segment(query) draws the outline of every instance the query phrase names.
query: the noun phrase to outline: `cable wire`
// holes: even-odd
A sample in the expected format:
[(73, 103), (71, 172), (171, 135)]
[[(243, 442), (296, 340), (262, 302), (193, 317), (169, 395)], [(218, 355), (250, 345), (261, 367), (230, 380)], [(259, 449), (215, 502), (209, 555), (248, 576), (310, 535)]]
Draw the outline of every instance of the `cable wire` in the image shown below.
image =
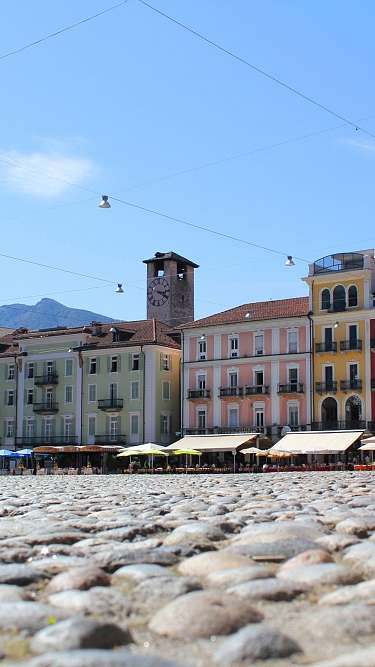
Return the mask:
[(271, 74), (230, 50), (213, 41), (201, 33), (181, 22), (150, 4), (145, 0), (137, 0), (142, 4), (151, 10), (167, 19), (171, 22), (190, 33), (229, 56), (240, 62), (259, 74), (318, 108), (326, 112), (354, 128), (375, 139), (375, 134), (366, 129), (339, 113), (335, 111), (282, 80)]
[(126, 4), (129, 0), (122, 0), (122, 1), (105, 9), (101, 10), (95, 14), (80, 20), (74, 23), (64, 27), (56, 31), (34, 41), (26, 44), (21, 47), (0, 55), (0, 60), (3, 60), (26, 50), (34, 47), (48, 40), (56, 37), (66, 32), (74, 29), (105, 14), (110, 12)]
[(18, 257), (10, 255), (4, 253), (0, 253), (0, 257), (2, 257), (11, 260), (29, 264), (43, 268), (57, 271), (84, 278), (92, 279), (113, 285), (113, 284), (117, 284), (117, 281), (109, 280), (102, 277), (95, 276), (90, 274), (86, 274), (78, 272), (64, 268), (38, 262), (30, 259)]

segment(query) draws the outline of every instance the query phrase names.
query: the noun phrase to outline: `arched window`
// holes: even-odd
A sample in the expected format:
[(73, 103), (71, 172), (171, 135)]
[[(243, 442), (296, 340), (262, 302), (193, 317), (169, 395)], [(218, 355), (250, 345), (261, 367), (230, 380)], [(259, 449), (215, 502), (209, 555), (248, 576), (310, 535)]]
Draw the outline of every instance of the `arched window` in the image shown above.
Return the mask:
[(349, 287), (348, 294), (348, 305), (349, 307), (353, 307), (358, 305), (358, 298), (357, 287), (353, 285)]
[(321, 309), (324, 310), (328, 310), (330, 307), (330, 293), (329, 289), (325, 289), (322, 291), (321, 298)]
[(342, 285), (338, 285), (334, 288), (333, 293), (333, 307), (334, 311), (341, 311), (345, 310), (346, 302), (346, 294), (345, 289)]

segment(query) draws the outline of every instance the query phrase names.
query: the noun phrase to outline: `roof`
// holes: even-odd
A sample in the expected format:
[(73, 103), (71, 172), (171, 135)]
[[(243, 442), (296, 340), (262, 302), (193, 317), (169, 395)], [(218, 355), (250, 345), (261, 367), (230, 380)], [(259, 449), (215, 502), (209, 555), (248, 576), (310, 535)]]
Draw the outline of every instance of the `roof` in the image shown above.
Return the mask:
[(249, 322), (261, 320), (269, 320), (282, 318), (299, 317), (307, 317), (309, 310), (309, 297), (297, 297), (286, 299), (247, 303), (215, 314), (184, 325), (181, 328), (187, 329), (200, 327), (222, 325), (241, 322)]
[[(160, 345), (175, 349), (180, 349), (180, 344), (178, 338), (179, 334), (176, 329), (154, 319), (145, 320), (125, 322), (103, 323), (94, 322), (90, 325), (79, 327), (26, 332), (10, 334), (0, 338), (0, 358), (19, 353), (18, 340), (25, 340), (47, 338), (58, 336), (68, 337), (79, 333), (85, 337), (85, 342), (80, 350), (123, 347), (138, 345)], [(2, 351), (2, 344), (5, 345)], [(111, 329), (115, 329), (114, 333)]]
[(187, 264), (195, 268), (199, 268), (199, 265), (188, 259), (172, 251), (164, 253), (162, 252), (157, 252), (152, 258), (143, 260), (143, 263), (148, 264), (160, 260), (171, 260), (182, 263)]
[(315, 453), (319, 454), (338, 453), (346, 450), (363, 435), (364, 430), (351, 430), (349, 431), (330, 431), (318, 432), (312, 431), (287, 433), (281, 440), (269, 450), (269, 454), (274, 450), (280, 452), (286, 452), (300, 454), (306, 454)]
[(171, 450), (180, 449), (187, 449), (198, 450), (202, 452), (212, 452), (235, 451), (245, 444), (254, 442), (259, 434), (255, 433), (243, 433), (245, 434), (229, 435), (193, 435), (184, 437), (166, 448)]

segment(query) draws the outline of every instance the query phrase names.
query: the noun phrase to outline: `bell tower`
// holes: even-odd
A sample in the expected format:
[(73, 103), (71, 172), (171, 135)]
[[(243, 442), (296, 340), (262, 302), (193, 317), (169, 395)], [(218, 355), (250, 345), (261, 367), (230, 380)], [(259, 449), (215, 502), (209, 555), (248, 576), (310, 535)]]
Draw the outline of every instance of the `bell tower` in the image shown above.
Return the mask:
[(173, 252), (156, 252), (153, 258), (143, 260), (147, 267), (147, 319), (155, 319), (166, 323), (174, 327), (194, 320), (194, 271), (199, 265)]

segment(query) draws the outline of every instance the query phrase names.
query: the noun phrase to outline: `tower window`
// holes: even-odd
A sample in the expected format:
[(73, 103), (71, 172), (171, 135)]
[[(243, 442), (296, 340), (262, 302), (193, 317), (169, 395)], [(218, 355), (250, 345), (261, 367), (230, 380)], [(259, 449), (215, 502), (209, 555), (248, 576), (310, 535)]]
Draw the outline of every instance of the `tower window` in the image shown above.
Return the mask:
[(349, 287), (348, 294), (348, 306), (350, 307), (354, 307), (358, 305), (358, 298), (357, 287), (353, 285)]
[(329, 289), (325, 289), (322, 291), (321, 298), (321, 309), (324, 310), (328, 310), (330, 307), (330, 293)]

